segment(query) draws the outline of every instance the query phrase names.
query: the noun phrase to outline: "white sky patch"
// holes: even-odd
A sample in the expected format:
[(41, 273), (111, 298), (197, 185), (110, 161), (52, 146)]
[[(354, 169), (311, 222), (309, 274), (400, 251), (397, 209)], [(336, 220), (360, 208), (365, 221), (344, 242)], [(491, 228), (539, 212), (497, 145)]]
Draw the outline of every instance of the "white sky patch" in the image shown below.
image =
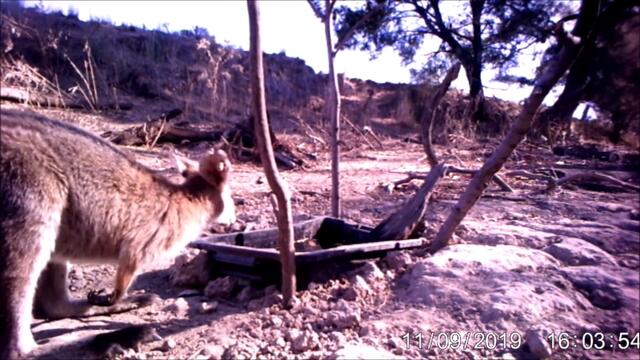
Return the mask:
[[(249, 50), (249, 29), (246, 2), (237, 0), (215, 1), (98, 1), (52, 0), (33, 1), (26, 0), (26, 6), (40, 6), (49, 11), (61, 11), (66, 14), (70, 12), (77, 14), (80, 20), (106, 20), (116, 25), (123, 24), (174, 32), (182, 30), (192, 30), (196, 27), (204, 28), (220, 43)], [(260, 2), (263, 50), (268, 53), (279, 53), (284, 51), (288, 56), (301, 58), (316, 71), (326, 73), (328, 69), (323, 24), (315, 15), (306, 1), (291, 1), (272, 0)], [(336, 69), (351, 78), (357, 78), (379, 82), (407, 83), (411, 80), (409, 67), (402, 66), (400, 57), (391, 49), (387, 48), (375, 59), (371, 59), (369, 53), (356, 50), (341, 50), (336, 57)], [(488, 68), (483, 73), (486, 95), (519, 102), (527, 97), (531, 91), (531, 87), (490, 81), (496, 73)], [(523, 76), (532, 77), (537, 64), (526, 61), (512, 72)], [(458, 77), (452, 86), (468, 92), (466, 76), (463, 69)], [(430, 40), (424, 46), (430, 51), (436, 50), (440, 40)], [(545, 104), (551, 105), (561, 89), (554, 89), (553, 94), (546, 98)], [(460, 3), (446, 1), (442, 7), (461, 7)], [(576, 112), (578, 117), (582, 112), (580, 106)]]

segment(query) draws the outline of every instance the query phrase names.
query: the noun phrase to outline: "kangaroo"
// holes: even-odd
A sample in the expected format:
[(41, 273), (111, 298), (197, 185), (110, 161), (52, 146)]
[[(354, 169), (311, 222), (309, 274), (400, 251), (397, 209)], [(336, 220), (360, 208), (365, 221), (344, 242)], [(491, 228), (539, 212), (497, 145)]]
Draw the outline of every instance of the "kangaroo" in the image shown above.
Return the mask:
[[(24, 356), (37, 347), (30, 329), (33, 311), (49, 318), (77, 317), (122, 310), (121, 303), (141, 307), (150, 297), (123, 298), (137, 271), (142, 265), (150, 263), (158, 254), (171, 254), (197, 238), (210, 219), (227, 224), (235, 221), (235, 209), (228, 183), (230, 162), (222, 150), (212, 151), (198, 163), (175, 155), (175, 160), (184, 179), (183, 183), (175, 184), (137, 162), (111, 144), (77, 127), (31, 113), (7, 110), (0, 111), (0, 359)], [(109, 293), (92, 291), (86, 300), (71, 300), (67, 292), (67, 262), (113, 262), (118, 264), (113, 291)]]

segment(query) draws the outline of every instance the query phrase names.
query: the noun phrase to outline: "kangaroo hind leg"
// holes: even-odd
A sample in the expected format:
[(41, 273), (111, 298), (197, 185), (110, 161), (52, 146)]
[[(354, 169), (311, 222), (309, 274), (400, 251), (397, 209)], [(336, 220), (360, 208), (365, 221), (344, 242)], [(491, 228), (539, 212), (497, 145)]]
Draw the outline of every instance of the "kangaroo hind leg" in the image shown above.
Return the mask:
[(36, 343), (31, 332), (32, 312), (35, 294), (39, 276), (45, 267), (55, 247), (55, 243), (60, 223), (60, 212), (43, 211), (38, 214), (15, 211), (11, 217), (5, 215), (0, 220), (0, 358), (10, 358), (26, 355), (37, 347)]

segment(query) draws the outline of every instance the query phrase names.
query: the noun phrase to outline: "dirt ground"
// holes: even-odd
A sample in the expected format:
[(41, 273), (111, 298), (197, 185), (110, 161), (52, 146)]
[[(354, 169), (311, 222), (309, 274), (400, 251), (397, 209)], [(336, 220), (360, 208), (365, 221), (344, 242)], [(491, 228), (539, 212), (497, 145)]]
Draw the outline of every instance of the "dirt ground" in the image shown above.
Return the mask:
[[(555, 358), (606, 358), (637, 359), (640, 355), (640, 252), (639, 193), (603, 192), (568, 186), (549, 194), (536, 192), (545, 186), (531, 180), (506, 178), (517, 192), (506, 195), (493, 184), (456, 232), (451, 245), (435, 254), (419, 256), (419, 251), (390, 252), (385, 258), (358, 262), (348, 270), (298, 293), (298, 300), (292, 310), (281, 309), (279, 292), (272, 286), (262, 290), (232, 279), (217, 280), (216, 285), (232, 283), (235, 290), (213, 294), (211, 282), (191, 290), (171, 285), (177, 271), (172, 259), (150, 265), (136, 280), (129, 294), (150, 293), (160, 295), (160, 303), (121, 314), (54, 321), (34, 320), (32, 331), (40, 346), (33, 356), (44, 359), (101, 358), (87, 350), (87, 343), (94, 335), (134, 324), (150, 324), (163, 339), (142, 344), (138, 350), (115, 351), (110, 355), (120, 358), (345, 358), (540, 358), (550, 354)], [(418, 180), (395, 187), (389, 185), (412, 172), (428, 170), (421, 146), (397, 138), (383, 137), (384, 150), (373, 150), (364, 145), (351, 147), (342, 154), (342, 191), (345, 220), (372, 226), (393, 212), (421, 184)], [(281, 173), (291, 187), (294, 219), (298, 221), (329, 213), (330, 169), (328, 149), (312, 148), (319, 158), (300, 169)], [(275, 226), (268, 185), (258, 164), (235, 163), (233, 174), (233, 191), (239, 221), (233, 229), (264, 229)], [(431, 239), (466, 185), (467, 175), (451, 175), (440, 182), (428, 206), (425, 237)], [(113, 265), (75, 265), (70, 275), (70, 291), (75, 297), (84, 298), (91, 289), (111, 288), (115, 270)], [(455, 148), (437, 147), (444, 158), (460, 166), (478, 167), (496, 143), (458, 142)], [(581, 161), (554, 157), (548, 150), (526, 144), (507, 165), (510, 169), (557, 165), (562, 163), (585, 164)], [(130, 147), (129, 151), (142, 163), (178, 180), (177, 172), (166, 156), (174, 147), (165, 145), (147, 149)], [(52, 110), (46, 114), (65, 118), (96, 132), (119, 127), (91, 115), (68, 116)], [(183, 145), (177, 150), (194, 157), (209, 149), (207, 144)], [(186, 250), (180, 261), (197, 259), (198, 250)], [(631, 182), (638, 183), (637, 173), (625, 173)], [(313, 147), (292, 136), (289, 140)]]

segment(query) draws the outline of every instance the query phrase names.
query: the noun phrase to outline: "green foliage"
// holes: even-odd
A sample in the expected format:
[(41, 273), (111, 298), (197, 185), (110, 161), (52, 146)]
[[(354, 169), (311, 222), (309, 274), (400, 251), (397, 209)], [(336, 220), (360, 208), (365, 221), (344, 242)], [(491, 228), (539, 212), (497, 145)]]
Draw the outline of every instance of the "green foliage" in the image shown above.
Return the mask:
[[(452, 60), (470, 63), (477, 60), (482, 64), (488, 64), (499, 69), (502, 74), (518, 64), (518, 55), (535, 44), (545, 42), (551, 34), (555, 20), (569, 12), (571, 4), (559, 1), (535, 0), (474, 0), (466, 2), (431, 0), (368, 0), (359, 7), (343, 6), (336, 8), (334, 16), (335, 26), (339, 39), (355, 30), (355, 34), (345, 43), (346, 47), (370, 51), (374, 57), (385, 47), (390, 47), (396, 50), (403, 59), (405, 64), (421, 64), (421, 69), (412, 71), (414, 77), (424, 79), (442, 72), (449, 67)], [(425, 54), (424, 46), (435, 40), (441, 42), (435, 51)], [(474, 30), (472, 5), (479, 9), (479, 26)], [(473, 47), (477, 39), (480, 46)]]

